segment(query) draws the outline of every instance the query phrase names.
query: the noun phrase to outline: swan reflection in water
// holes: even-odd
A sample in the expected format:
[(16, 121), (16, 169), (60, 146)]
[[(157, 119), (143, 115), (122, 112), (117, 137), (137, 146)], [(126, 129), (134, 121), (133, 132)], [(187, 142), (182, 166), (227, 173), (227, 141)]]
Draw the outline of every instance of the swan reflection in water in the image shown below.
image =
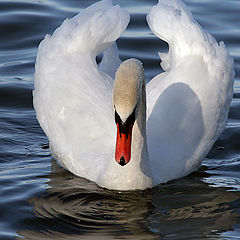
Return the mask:
[(194, 239), (201, 239), (212, 238), (216, 239), (217, 235), (232, 229), (239, 222), (240, 214), (236, 210), (236, 205), (240, 206), (239, 192), (228, 191), (232, 189), (217, 187), (219, 188), (211, 187), (206, 183), (203, 182), (204, 177), (208, 177), (208, 174), (202, 169), (185, 178), (162, 185), (150, 190), (125, 192), (113, 191), (100, 188), (94, 183), (84, 179), (75, 176), (61, 168), (52, 159), (52, 170), (50, 174), (42, 177), (50, 179), (48, 183), (49, 187), (42, 195), (30, 199), (29, 201), (33, 206), (34, 217), (26, 220), (29, 229), (18, 231), (19, 235), (28, 239), (67, 239), (71, 240), (76, 239), (109, 239), (156, 239), (156, 237), (170, 237), (170, 239), (185, 239), (190, 236)]

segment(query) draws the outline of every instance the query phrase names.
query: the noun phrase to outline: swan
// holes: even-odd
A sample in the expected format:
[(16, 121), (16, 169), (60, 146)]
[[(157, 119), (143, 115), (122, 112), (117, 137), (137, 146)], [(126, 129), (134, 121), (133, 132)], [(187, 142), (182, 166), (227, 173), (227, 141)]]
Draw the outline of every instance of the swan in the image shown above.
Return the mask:
[[(233, 91), (233, 82), (234, 76), (233, 61), (225, 47), (223, 42), (219, 43), (195, 21), (186, 5), (181, 0), (161, 0), (151, 10), (147, 16), (148, 25), (155, 35), (169, 44), (169, 53), (160, 53), (162, 72), (146, 84), (143, 65), (136, 59), (120, 60), (116, 42), (128, 25), (130, 18), (128, 13), (118, 5), (114, 6), (110, 0), (103, 0), (83, 10), (73, 18), (65, 20), (61, 26), (55, 30), (52, 36), (46, 35), (45, 39), (40, 43), (35, 65), (33, 100), (36, 116), (49, 141), (51, 153), (63, 167), (76, 175), (90, 180), (105, 188), (119, 190), (130, 190), (150, 188), (162, 183), (185, 176), (197, 169), (225, 127)], [(96, 56), (103, 53), (102, 61), (97, 65)]]

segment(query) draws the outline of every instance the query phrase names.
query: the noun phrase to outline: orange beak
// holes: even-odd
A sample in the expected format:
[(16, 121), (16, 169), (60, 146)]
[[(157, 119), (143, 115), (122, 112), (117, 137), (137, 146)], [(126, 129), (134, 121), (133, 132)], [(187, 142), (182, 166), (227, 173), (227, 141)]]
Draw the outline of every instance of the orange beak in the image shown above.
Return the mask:
[(134, 125), (130, 124), (128, 129), (126, 133), (122, 133), (121, 130), (120, 126), (119, 128), (119, 123), (117, 123), (117, 136), (116, 143), (115, 158), (116, 162), (122, 166), (126, 165), (130, 160), (131, 158), (131, 146), (132, 130), (133, 126)]

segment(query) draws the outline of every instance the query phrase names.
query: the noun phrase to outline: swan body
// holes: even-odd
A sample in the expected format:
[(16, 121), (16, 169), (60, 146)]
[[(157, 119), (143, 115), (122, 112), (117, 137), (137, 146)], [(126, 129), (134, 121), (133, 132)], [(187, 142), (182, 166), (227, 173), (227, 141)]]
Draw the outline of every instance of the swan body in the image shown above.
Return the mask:
[[(124, 190), (143, 189), (184, 176), (197, 169), (208, 152), (225, 127), (232, 95), (234, 73), (233, 66), (233, 61), (222, 42), (220, 44), (195, 21), (187, 8), (181, 1), (173, 0), (163, 0), (153, 7), (147, 17), (148, 24), (154, 34), (169, 43), (169, 53), (158, 53), (162, 61), (161, 65), (165, 72), (158, 75), (146, 84), (142, 65), (137, 59), (129, 59), (121, 64), (115, 42), (126, 28), (129, 22), (129, 14), (118, 6), (113, 6), (110, 0), (103, 0), (82, 11), (72, 19), (67, 19), (51, 36), (47, 35), (40, 45), (36, 62), (34, 93), (33, 101), (38, 121), (48, 137), (52, 154), (60, 163), (64, 167), (76, 175), (83, 177), (95, 182), (99, 185), (111, 189)], [(103, 57), (101, 63), (97, 66), (95, 57), (103, 51)], [(131, 144), (130, 149), (122, 149), (124, 139)]]

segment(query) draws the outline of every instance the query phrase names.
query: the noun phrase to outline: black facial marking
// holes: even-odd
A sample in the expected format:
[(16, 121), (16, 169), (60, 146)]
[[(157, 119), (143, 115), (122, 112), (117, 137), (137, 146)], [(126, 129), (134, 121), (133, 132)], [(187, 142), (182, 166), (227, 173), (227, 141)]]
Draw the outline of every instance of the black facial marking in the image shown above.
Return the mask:
[(129, 129), (132, 125), (133, 126), (135, 120), (135, 116), (136, 106), (135, 108), (131, 115), (127, 118), (126, 122), (122, 122), (122, 121), (116, 110), (115, 111), (115, 120), (116, 124), (119, 124), (120, 138), (121, 136), (121, 134), (126, 134), (127, 139), (128, 137)]
[(118, 122), (119, 125), (123, 123), (122, 122), (121, 119), (116, 110), (115, 111), (115, 123), (117, 124)]

